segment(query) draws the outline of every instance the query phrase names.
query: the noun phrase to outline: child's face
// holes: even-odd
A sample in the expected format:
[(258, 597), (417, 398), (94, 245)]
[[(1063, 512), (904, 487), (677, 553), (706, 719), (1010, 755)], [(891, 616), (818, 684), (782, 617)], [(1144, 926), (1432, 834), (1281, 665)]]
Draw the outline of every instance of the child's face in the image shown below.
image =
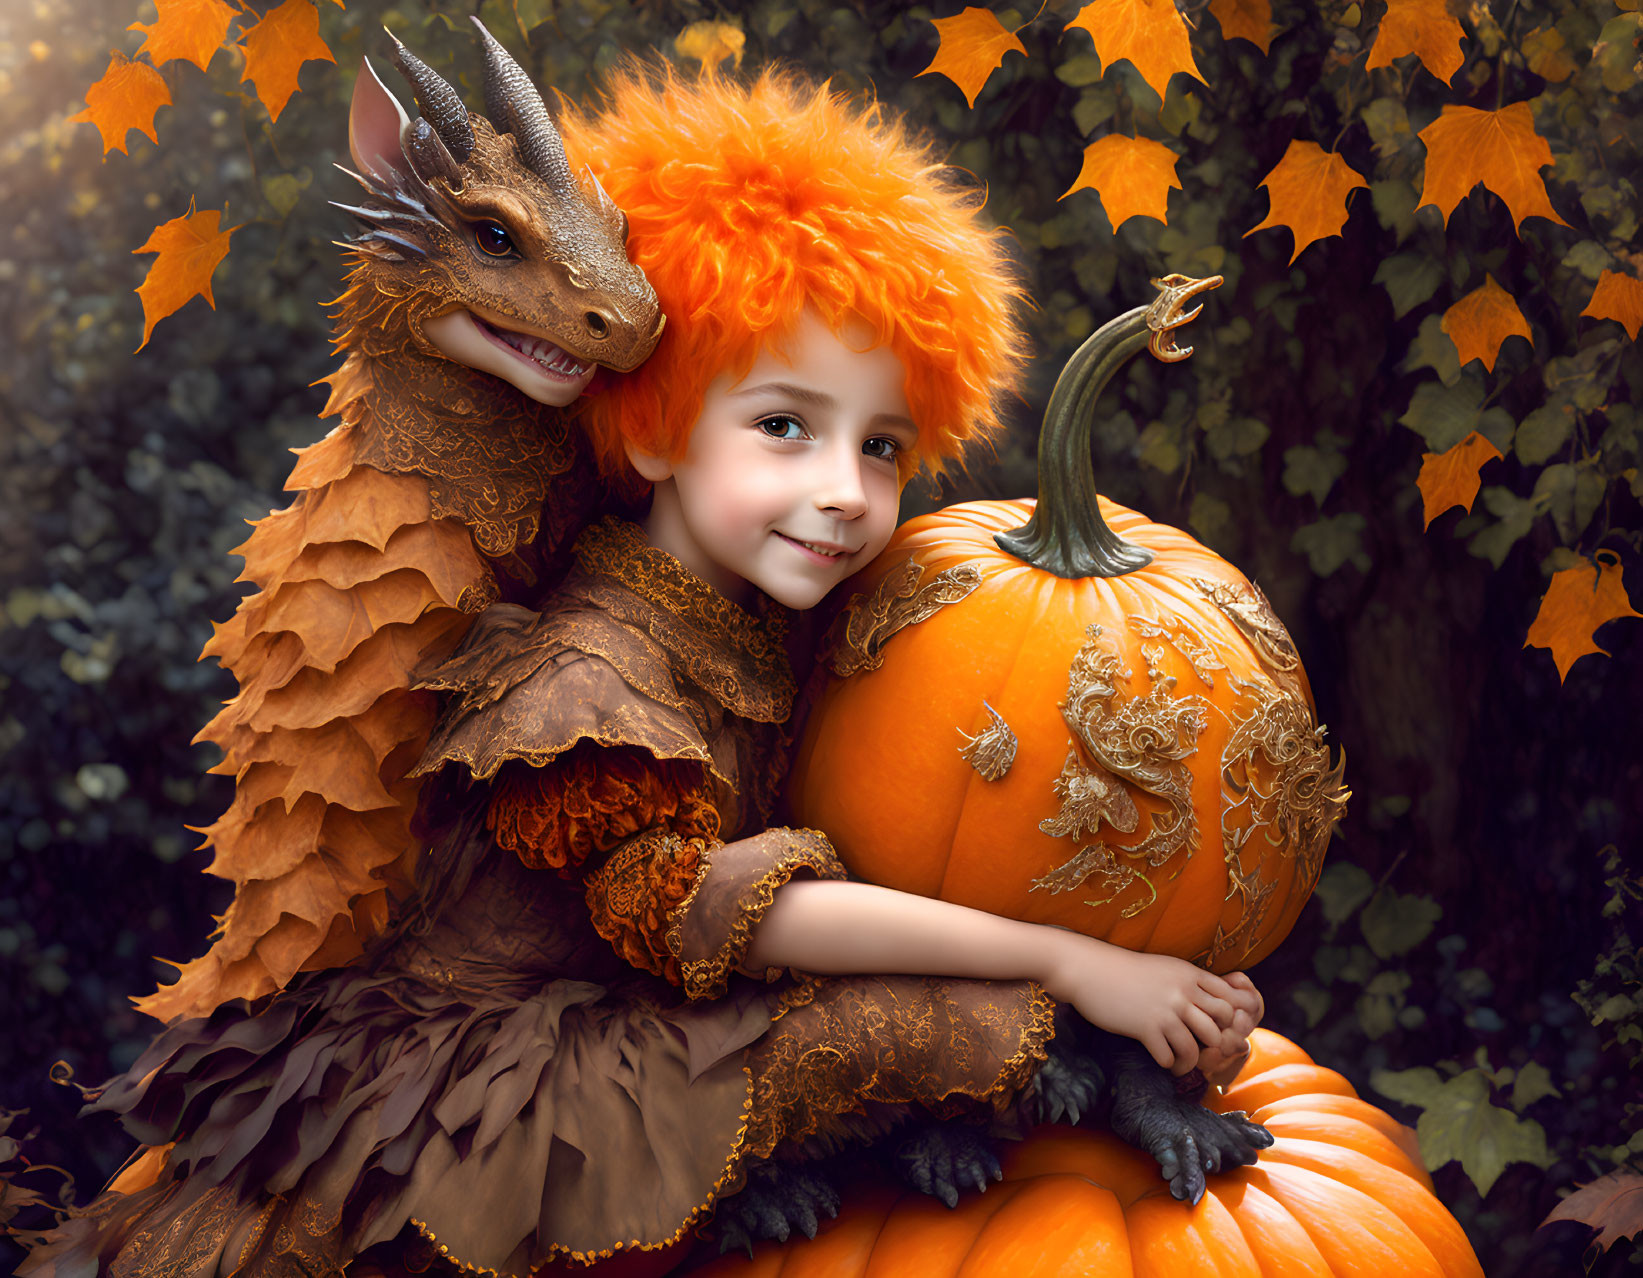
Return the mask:
[(675, 461), (629, 453), (637, 469), (656, 486), (647, 529), (652, 541), (731, 598), (746, 603), (755, 587), (791, 609), (807, 609), (882, 550), (896, 526), (900, 489), (896, 455), (915, 446), (917, 436), (903, 388), (905, 369), (888, 347), (858, 350), (870, 337), (858, 321), (836, 334), (807, 309), (787, 351), (765, 350), (740, 382), (724, 374), (710, 385), (683, 458)]

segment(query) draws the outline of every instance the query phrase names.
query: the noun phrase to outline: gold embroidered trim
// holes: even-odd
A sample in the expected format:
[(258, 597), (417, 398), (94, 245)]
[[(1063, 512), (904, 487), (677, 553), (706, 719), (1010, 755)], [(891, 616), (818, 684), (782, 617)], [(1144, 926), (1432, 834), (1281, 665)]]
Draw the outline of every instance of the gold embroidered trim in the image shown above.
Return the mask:
[(790, 714), (795, 687), (785, 648), (785, 616), (776, 608), (762, 618), (738, 606), (685, 569), (676, 558), (650, 545), (637, 525), (609, 517), (587, 528), (574, 548), (579, 572), (563, 584), (561, 596), (582, 601), (645, 635), (667, 652), (688, 676), (735, 714), (762, 722), (780, 722)]
[(989, 717), (989, 723), (982, 731), (973, 736), (957, 729), (966, 742), (959, 749), (959, 755), (987, 781), (997, 781), (1007, 774), (1015, 759), (1019, 742), (1015, 733), (993, 707), (984, 702), (984, 707)]
[(1184, 761), (1194, 753), (1207, 717), (1201, 697), (1172, 697), (1176, 680), (1150, 662), (1149, 689), (1143, 696), (1125, 695), (1119, 685), (1130, 676), (1099, 625), (1090, 625), (1087, 639), (1070, 664), (1068, 692), (1060, 710), (1076, 741), (1052, 787), (1062, 806), (1039, 827), (1055, 838), (1097, 833), (1103, 821), (1126, 834), (1138, 828), (1141, 814), (1124, 782), (1164, 802), (1164, 812), (1148, 812), (1149, 831), (1134, 847), (1113, 849), (1098, 841), (1078, 850), (1074, 857), (1035, 882), (1032, 887), (1058, 893), (1074, 889), (1096, 874), (1108, 895), (1087, 903), (1102, 905), (1139, 880), (1146, 884), (1149, 899), (1126, 908), (1125, 918), (1145, 908), (1156, 891), (1149, 879), (1116, 858), (1158, 868), (1184, 849), (1190, 854), (1199, 843), (1191, 796), (1192, 774)]
[(821, 658), (839, 678), (881, 667), (883, 646), (900, 630), (928, 619), (942, 607), (962, 600), (977, 588), (981, 581), (980, 564), (971, 561), (942, 571), (920, 586), (925, 567), (912, 558), (886, 575), (869, 595), (855, 597), (833, 624), (823, 641)]
[(1024, 1089), (1040, 1065), (1048, 1059), (1048, 1044), (1055, 1036), (1054, 1016), (1058, 1006), (1056, 1001), (1038, 982), (1029, 982), (1033, 992), (1029, 1004), (1030, 1019), (1017, 1051), (1007, 1058), (1000, 1070), (995, 1086), (978, 1099), (995, 1103)]
[[(693, 1000), (716, 998), (725, 995), (730, 974), (742, 965), (755, 927), (773, 903), (776, 891), (790, 881), (797, 869), (812, 869), (818, 878), (840, 880), (848, 877), (829, 841), (819, 831), (776, 827), (754, 837), (788, 836), (788, 841), (759, 876), (741, 886), (736, 897), (737, 914), (726, 936), (712, 955), (703, 959), (683, 959), (683, 923), (714, 871), (713, 858), (725, 844), (709, 844), (702, 849), (696, 880), (686, 898), (674, 909), (666, 937), (668, 947), (679, 960), (683, 990)], [(763, 978), (771, 981), (781, 975), (780, 968), (769, 968)]]
[[(564, 1244), (549, 1242), (545, 1244), (549, 1261), (560, 1256), (588, 1266), (613, 1257), (619, 1252), (658, 1251), (674, 1246), (712, 1210), (727, 1185), (739, 1187), (743, 1174), (741, 1166), (753, 1107), (754, 1082), (751, 1068), (744, 1063), (742, 1070), (746, 1084), (739, 1126), (723, 1169), (710, 1188), (706, 1198), (691, 1211), (668, 1238), (652, 1242), (632, 1239), (593, 1251), (578, 1251)], [(477, 1266), (454, 1255), (438, 1238), (425, 1222), (412, 1217), (409, 1222), (438, 1252), (445, 1261), (463, 1272), (486, 1278), (529, 1278)]]

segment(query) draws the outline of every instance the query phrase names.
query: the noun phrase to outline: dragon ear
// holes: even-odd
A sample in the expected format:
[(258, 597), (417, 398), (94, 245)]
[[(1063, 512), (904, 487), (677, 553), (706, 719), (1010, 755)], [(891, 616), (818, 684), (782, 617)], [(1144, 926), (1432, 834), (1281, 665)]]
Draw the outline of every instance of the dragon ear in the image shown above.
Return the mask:
[(393, 173), (408, 174), (409, 166), (404, 156), (401, 143), (402, 130), (409, 126), (409, 118), (400, 103), (379, 79), (367, 59), (362, 59), (352, 98), (349, 123), (349, 145), (354, 165), (362, 174), (386, 177)]

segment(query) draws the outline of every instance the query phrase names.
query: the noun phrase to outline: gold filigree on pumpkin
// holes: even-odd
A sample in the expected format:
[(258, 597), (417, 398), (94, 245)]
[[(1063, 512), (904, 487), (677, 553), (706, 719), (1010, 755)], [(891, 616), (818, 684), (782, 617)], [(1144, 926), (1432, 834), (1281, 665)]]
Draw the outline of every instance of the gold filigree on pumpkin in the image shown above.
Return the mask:
[(1262, 862), (1258, 861), (1253, 870), (1247, 874), (1243, 871), (1241, 857), (1243, 847), (1253, 833), (1253, 828), (1224, 830), (1224, 846), (1229, 887), (1224, 901), (1241, 894), (1245, 905), (1236, 925), (1230, 933), (1219, 922), (1205, 961), (1212, 966), (1226, 953), (1233, 952), (1241, 960), (1253, 949), (1271, 905), (1277, 886), (1276, 882), (1263, 879), (1261, 875)]
[[(1333, 825), (1342, 816), (1349, 793), (1343, 786), (1344, 754), (1331, 762), (1324, 731), (1304, 699), (1263, 679), (1230, 681), (1239, 695), (1235, 720), (1222, 754), (1223, 848), (1229, 879), (1228, 899), (1236, 893), (1244, 896), (1244, 911), (1232, 933), (1217, 932), (1210, 960), (1232, 951), (1240, 958), (1251, 950), (1277, 884), (1263, 880), (1261, 871), (1269, 853), (1298, 862), (1291, 892), (1309, 893), (1317, 881)], [(1254, 840), (1257, 852), (1255, 864), (1245, 871), (1245, 848)], [(1248, 813), (1248, 823), (1233, 825), (1239, 813)]]
[(1148, 833), (1133, 847), (1113, 849), (1098, 841), (1078, 850), (1074, 857), (1035, 882), (1034, 887), (1055, 892), (1072, 890), (1096, 874), (1111, 889), (1107, 901), (1139, 879), (1148, 888), (1149, 900), (1126, 910), (1126, 918), (1149, 903), (1154, 888), (1133, 864), (1157, 868), (1185, 849), (1189, 853), (1198, 846), (1198, 830), (1191, 799), (1192, 773), (1184, 761), (1194, 753), (1207, 717), (1200, 697), (1174, 697), (1176, 680), (1149, 663), (1150, 687), (1142, 696), (1124, 696), (1120, 683), (1129, 677), (1117, 652), (1103, 640), (1103, 628), (1095, 624), (1070, 665), (1068, 694), (1060, 709), (1076, 743), (1053, 787), (1062, 804), (1056, 814), (1040, 823), (1040, 829), (1057, 838), (1096, 832), (1103, 821), (1125, 834), (1139, 827), (1140, 811), (1123, 782), (1164, 803), (1163, 811), (1148, 810)]
[(1128, 919), (1146, 909), (1156, 898), (1156, 890), (1150, 880), (1129, 865), (1118, 861), (1106, 845), (1098, 842), (1080, 848), (1074, 857), (1034, 882), (1033, 888), (1056, 893), (1087, 886), (1091, 879), (1095, 879), (1095, 889), (1104, 894), (1085, 900), (1086, 906), (1099, 907), (1110, 903), (1131, 886), (1138, 883), (1145, 891), (1145, 896), (1122, 909), (1121, 918)]
[(959, 749), (959, 755), (987, 781), (997, 781), (1007, 774), (1015, 759), (1018, 747), (1018, 738), (1008, 724), (991, 705), (983, 702), (989, 721), (985, 728), (974, 736), (957, 729), (966, 742)]
[(1164, 640), (1172, 645), (1189, 665), (1200, 682), (1210, 689), (1215, 688), (1214, 671), (1226, 669), (1225, 663), (1204, 638), (1185, 623), (1175, 620), (1167, 624), (1136, 615), (1127, 618), (1129, 627), (1140, 637)]
[(1292, 689), (1297, 685), (1301, 665), (1298, 653), (1287, 631), (1264, 594), (1252, 584), (1239, 585), (1194, 578), (1193, 583), (1202, 595), (1225, 615), (1254, 648), (1257, 656), (1280, 684)]
[(982, 579), (976, 563), (960, 564), (942, 571), (923, 584), (924, 566), (909, 558), (901, 567), (888, 573), (870, 594), (856, 597), (836, 620), (822, 644), (822, 659), (839, 679), (859, 672), (877, 670), (883, 663), (882, 649), (892, 636), (908, 626), (923, 622), (944, 606), (958, 602), (974, 591)]

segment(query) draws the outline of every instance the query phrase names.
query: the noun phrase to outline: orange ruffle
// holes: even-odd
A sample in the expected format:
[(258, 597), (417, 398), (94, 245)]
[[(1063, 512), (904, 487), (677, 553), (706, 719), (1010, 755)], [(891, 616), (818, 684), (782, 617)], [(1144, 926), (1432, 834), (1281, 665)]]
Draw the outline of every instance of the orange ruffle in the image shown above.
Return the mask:
[(498, 777), (485, 822), (499, 845), (516, 854), (527, 867), (556, 869), (567, 874), (645, 830), (664, 827), (684, 839), (716, 840), (720, 830), (719, 813), (708, 799), (702, 765), (686, 760), (659, 760), (644, 750), (630, 747), (602, 747), (583, 742), (541, 769), (509, 763)]

